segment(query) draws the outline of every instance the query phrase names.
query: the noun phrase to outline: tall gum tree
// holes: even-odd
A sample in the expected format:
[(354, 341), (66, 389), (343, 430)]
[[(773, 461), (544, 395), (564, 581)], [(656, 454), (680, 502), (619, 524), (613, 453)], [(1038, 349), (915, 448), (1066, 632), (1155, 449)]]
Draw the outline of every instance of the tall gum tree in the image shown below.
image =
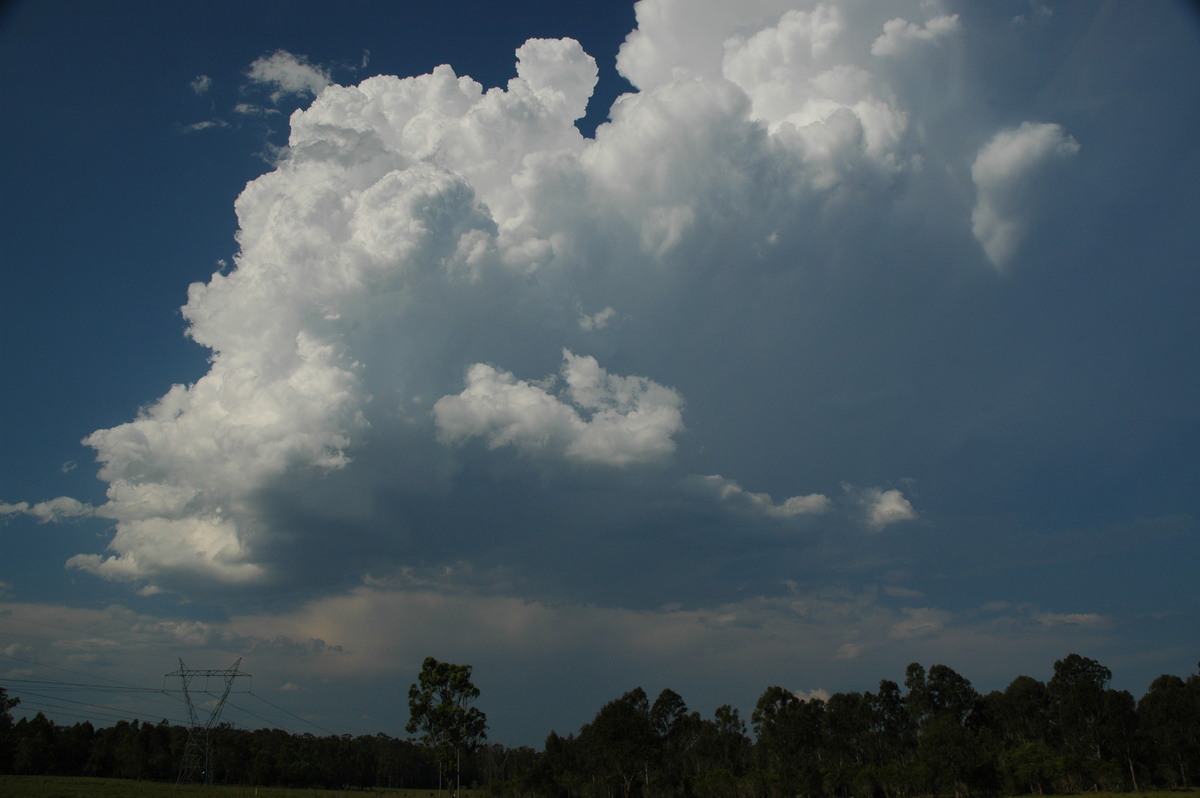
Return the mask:
[(479, 748), (486, 739), (487, 726), (485, 713), (472, 705), (481, 692), (471, 681), (472, 666), (441, 662), (432, 657), (426, 657), (417, 681), (409, 687), (410, 720), (405, 727), (409, 734), (418, 734), (421, 742), (435, 750), (441, 770), (454, 765), (456, 795), (461, 789), (461, 758), (464, 753), (469, 755)]

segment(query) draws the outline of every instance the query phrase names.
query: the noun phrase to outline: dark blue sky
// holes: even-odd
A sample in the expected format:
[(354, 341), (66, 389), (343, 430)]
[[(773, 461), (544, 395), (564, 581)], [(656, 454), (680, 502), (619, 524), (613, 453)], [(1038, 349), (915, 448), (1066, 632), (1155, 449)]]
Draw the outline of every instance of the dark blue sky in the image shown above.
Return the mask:
[(1200, 553), (1200, 388), (1196, 209), (1200, 206), (1200, 100), (1191, 84), (1200, 60), (1196, 17), (1185, 3), (812, 3), (640, 3), (477, 3), (8, 3), (0, 13), (0, 231), (5, 284), (0, 300), (5, 379), (0, 398), (0, 678), (79, 676), (155, 682), (182, 657), (196, 667), (224, 667), (240, 655), (265, 695), (335, 732), (402, 733), (404, 689), (426, 655), (474, 664), (497, 741), (539, 744), (548, 730), (573, 731), (605, 701), (635, 686), (676, 689), (702, 713), (729, 701), (746, 711), (770, 683), (801, 692), (870, 689), (914, 661), (949, 664), (986, 690), (1024, 673), (1048, 679), (1053, 661), (1075, 651), (1111, 666), (1117, 686), (1140, 693), (1157, 674), (1191, 672), (1200, 623), (1192, 576)]

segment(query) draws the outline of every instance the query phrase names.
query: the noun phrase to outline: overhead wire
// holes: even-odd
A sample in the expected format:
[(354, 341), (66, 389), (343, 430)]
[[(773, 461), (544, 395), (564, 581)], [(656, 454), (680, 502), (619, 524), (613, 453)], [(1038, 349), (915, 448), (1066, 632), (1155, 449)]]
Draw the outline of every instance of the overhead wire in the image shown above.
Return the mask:
[[(108, 677), (93, 675), (0, 652), (0, 657), (14, 661), (51, 669), (90, 679), (99, 679), (114, 683), (114, 685), (102, 685), (74, 682), (0, 677), (0, 683), (28, 684), (42, 690), (51, 689), (64, 691), (159, 694), (184, 702), (184, 696), (188, 691), (184, 688), (168, 688), (165, 682), (161, 688), (140, 687)], [(258, 700), (278, 712), (330, 736), (338, 736), (336, 732), (326, 728), (267, 699), (248, 688), (244, 693)], [(106, 638), (92, 632), (5, 614), (0, 620), (13, 620), (93, 637)], [(235, 705), (237, 709), (277, 728), (285, 728), (287, 724), (278, 724), (239, 705)], [(116, 712), (125, 711), (110, 706), (106, 709)], [(217, 697), (205, 691), (210, 697)]]
[[(110, 678), (106, 680), (117, 684), (101, 684), (44, 679), (0, 677), (0, 686), (10, 685), (20, 688), (22, 703), (31, 708), (40, 707), (76, 717), (103, 719), (118, 721), (131, 717), (149, 722), (157, 722), (146, 714), (115, 706), (74, 700), (46, 694), (45, 692), (162, 695), (182, 703), (189, 692), (186, 688), (154, 688), (133, 686)], [(235, 695), (249, 695), (280, 713), (331, 736), (338, 736), (337, 733), (283, 707), (248, 689), (244, 691), (233, 691)], [(0, 657), (22, 663), (63, 671), (72, 675), (95, 679), (105, 678), (6, 654), (0, 653)], [(280, 724), (235, 702), (229, 702), (227, 697), (226, 704), (275, 728), (287, 729), (288, 723)], [(209, 690), (190, 691), (191, 695), (206, 695), (214, 699), (220, 698)], [(89, 714), (64, 704), (70, 704), (91, 709)], [(185, 722), (163, 717), (171, 722), (180, 725), (189, 725)], [(232, 725), (247, 729), (243, 724), (231, 722)], [(24, 700), (26, 696), (42, 700)]]
[(14, 656), (10, 654), (0, 652), (0, 657), (17, 662), (34, 665), (43, 668), (47, 668), (72, 674), (72, 675), (98, 679), (108, 681), (127, 689), (142, 689), (119, 680), (108, 677), (88, 674), (62, 667), (20, 657)]
[[(95, 717), (114, 721), (129, 720), (131, 716), (137, 720), (156, 723), (160, 720), (167, 720), (172, 723), (179, 724), (178, 720), (170, 718), (160, 718), (156, 720), (151, 716), (134, 711), (121, 709), (116, 707), (49, 696), (39, 693), (25, 693), (21, 695), (22, 704), (37, 707), (41, 707), (74, 714), (88, 718)], [(78, 710), (62, 704), (70, 704), (90, 709), (92, 711), (86, 714)], [(43, 700), (29, 700), (30, 697)]]
[(247, 694), (256, 698), (264, 703), (285, 714), (332, 736), (338, 736), (336, 733), (325, 728), (316, 723), (275, 704), (250, 690)]
[(256, 713), (232, 701), (227, 701), (226, 706), (251, 716), (270, 725), (274, 729), (279, 727), (270, 719)]

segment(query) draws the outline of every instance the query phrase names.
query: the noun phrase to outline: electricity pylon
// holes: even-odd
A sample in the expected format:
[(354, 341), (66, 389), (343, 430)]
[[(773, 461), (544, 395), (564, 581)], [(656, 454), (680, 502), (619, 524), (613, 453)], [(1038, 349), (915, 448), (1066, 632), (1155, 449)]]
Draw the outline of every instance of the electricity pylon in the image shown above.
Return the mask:
[[(183, 783), (191, 780), (195, 771), (199, 769), (204, 783), (211, 784), (213, 779), (211, 733), (225, 704), (234, 682), (239, 677), (249, 678), (249, 674), (238, 672), (241, 657), (229, 668), (224, 670), (206, 669), (187, 669), (180, 657), (180, 670), (165, 675), (163, 680), (175, 676), (181, 677), (184, 697), (188, 712), (190, 725), (177, 782)], [(224, 688), (217, 703), (204, 724), (200, 723), (190, 690), (193, 680), (199, 677), (204, 678), (204, 689), (199, 692), (209, 693), (208, 683), (211, 678), (220, 677), (224, 683)]]

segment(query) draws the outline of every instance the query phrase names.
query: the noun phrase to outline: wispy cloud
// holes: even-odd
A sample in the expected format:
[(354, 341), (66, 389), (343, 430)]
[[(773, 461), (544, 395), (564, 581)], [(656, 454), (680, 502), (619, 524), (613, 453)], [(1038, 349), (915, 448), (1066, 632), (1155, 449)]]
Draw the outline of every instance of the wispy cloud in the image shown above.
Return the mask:
[(195, 77), (189, 85), (193, 92), (198, 95), (206, 95), (212, 86), (212, 79), (207, 75), (202, 74)]
[(0, 502), (0, 516), (23, 515), (31, 516), (37, 519), (39, 523), (50, 523), (62, 521), (67, 519), (91, 516), (96, 512), (94, 507), (70, 497), (62, 496), (50, 500), (31, 504), (24, 502), (19, 502), (11, 504)]
[(284, 50), (278, 50), (273, 53), (256, 59), (251, 65), (247, 73), (251, 85), (264, 87), (271, 91), (270, 96), (273, 103), (285, 97), (294, 96), (315, 96), (332, 81), (328, 71), (309, 62), (305, 56), (293, 54)]

